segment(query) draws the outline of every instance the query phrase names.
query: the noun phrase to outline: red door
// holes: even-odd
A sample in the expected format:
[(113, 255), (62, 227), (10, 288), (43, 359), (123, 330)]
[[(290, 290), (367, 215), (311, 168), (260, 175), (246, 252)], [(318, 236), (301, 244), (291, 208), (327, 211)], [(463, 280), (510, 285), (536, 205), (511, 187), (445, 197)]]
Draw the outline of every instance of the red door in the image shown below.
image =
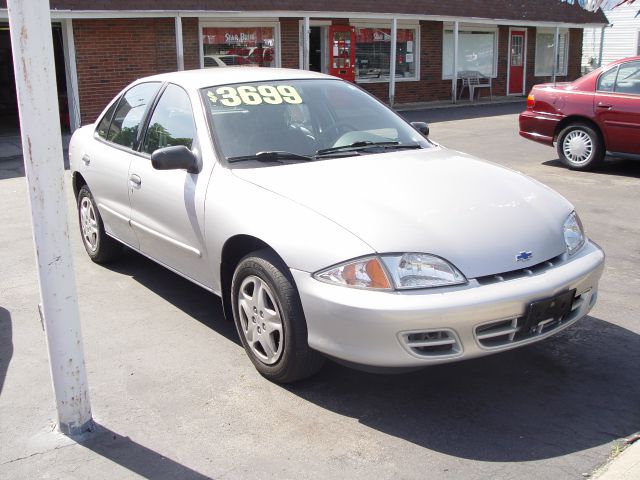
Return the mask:
[(329, 73), (333, 75), (349, 81), (355, 81), (355, 27), (347, 25), (333, 25), (329, 27), (330, 50), (329, 55)]
[(523, 83), (524, 77), (525, 45), (526, 31), (522, 30), (512, 30), (510, 33), (510, 45), (509, 68), (509, 77), (508, 94), (510, 95), (517, 94), (524, 95), (524, 87)]

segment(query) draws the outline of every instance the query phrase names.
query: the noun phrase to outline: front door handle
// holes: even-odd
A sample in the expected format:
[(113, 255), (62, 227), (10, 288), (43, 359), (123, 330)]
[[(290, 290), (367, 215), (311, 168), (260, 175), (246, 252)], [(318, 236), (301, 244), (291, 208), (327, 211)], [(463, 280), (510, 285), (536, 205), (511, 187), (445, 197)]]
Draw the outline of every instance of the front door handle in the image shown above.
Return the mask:
[(604, 104), (600, 102), (596, 105), (596, 108), (611, 110), (613, 109), (613, 106), (609, 104)]
[(141, 184), (141, 179), (138, 175), (134, 174), (132, 174), (129, 179), (130, 183), (131, 186), (135, 188), (140, 188)]
[(82, 157), (82, 161), (86, 167), (87, 166), (90, 164), (91, 160), (89, 155), (88, 154), (84, 154)]

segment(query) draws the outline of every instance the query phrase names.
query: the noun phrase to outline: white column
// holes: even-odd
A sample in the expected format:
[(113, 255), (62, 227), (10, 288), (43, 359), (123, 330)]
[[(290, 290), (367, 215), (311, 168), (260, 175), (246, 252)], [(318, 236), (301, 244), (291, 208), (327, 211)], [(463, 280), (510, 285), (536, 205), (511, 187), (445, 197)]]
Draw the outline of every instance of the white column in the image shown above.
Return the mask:
[(7, 0), (8, 9), (26, 178), (30, 197), (31, 215), (42, 307), (59, 428), (63, 433), (73, 435), (87, 430), (92, 424), (88, 389), (85, 369), (74, 273), (70, 246), (61, 138), (58, 109), (49, 0)]
[(393, 107), (395, 102), (396, 69), (397, 57), (397, 18), (393, 16), (392, 23), (391, 33), (390, 58), (390, 63), (389, 96), (389, 102), (391, 107)]
[(455, 104), (457, 100), (458, 64), (458, 55), (459, 33), (459, 21), (454, 21), (453, 40), (453, 61), (452, 84), (452, 100)]
[(67, 85), (68, 106), (70, 115), (70, 129), (72, 133), (81, 126), (81, 120), (77, 72), (75, 48), (72, 19), (66, 19), (62, 21), (63, 45)]
[(309, 70), (310, 66), (310, 32), (309, 17), (304, 17), (303, 24), (303, 61), (302, 70)]
[(175, 17), (175, 32), (176, 42), (177, 64), (177, 69), (180, 71), (184, 70), (184, 55), (183, 42), (182, 23), (181, 18), (179, 15)]
[(556, 76), (558, 56), (559, 29), (559, 26), (556, 26), (554, 37), (554, 50), (552, 68), (552, 82), (555, 83), (556, 81)]

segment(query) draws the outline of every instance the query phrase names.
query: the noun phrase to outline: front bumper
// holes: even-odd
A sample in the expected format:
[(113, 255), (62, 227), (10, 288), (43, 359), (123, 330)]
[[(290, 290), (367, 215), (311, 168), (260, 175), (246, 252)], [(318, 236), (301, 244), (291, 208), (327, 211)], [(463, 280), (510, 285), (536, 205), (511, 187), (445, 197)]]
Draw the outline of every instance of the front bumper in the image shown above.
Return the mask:
[[(315, 280), (310, 273), (292, 269), (307, 321), (309, 345), (314, 349), (347, 362), (376, 367), (415, 367), (476, 357), (513, 348), (540, 340), (561, 331), (587, 314), (596, 302), (598, 283), (604, 267), (604, 253), (596, 244), (588, 243), (570, 259), (564, 258), (534, 273), (526, 272), (521, 277), (485, 284), (472, 279), (466, 286), (401, 292), (376, 292), (328, 284)], [(572, 312), (557, 324), (551, 324), (532, 336), (525, 338), (513, 335), (531, 302), (550, 298), (572, 289), (576, 290)]]

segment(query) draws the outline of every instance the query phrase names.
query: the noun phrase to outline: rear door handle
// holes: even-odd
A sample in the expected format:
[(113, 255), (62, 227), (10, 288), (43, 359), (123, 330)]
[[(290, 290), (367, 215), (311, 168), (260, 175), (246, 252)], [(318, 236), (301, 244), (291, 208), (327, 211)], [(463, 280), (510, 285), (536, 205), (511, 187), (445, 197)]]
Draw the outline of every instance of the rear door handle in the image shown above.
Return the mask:
[(130, 183), (131, 186), (135, 188), (140, 188), (141, 184), (141, 179), (138, 175), (134, 174), (132, 174), (129, 179)]
[(82, 161), (87, 167), (90, 164), (91, 160), (89, 155), (88, 154), (84, 154), (82, 157)]

